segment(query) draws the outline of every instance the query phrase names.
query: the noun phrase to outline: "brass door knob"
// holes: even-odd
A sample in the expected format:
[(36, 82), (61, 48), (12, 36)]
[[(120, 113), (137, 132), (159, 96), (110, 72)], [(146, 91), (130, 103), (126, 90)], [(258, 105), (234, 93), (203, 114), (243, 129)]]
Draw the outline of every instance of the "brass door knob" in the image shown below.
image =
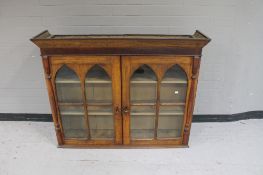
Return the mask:
[(120, 112), (120, 110), (118, 106), (116, 107), (115, 108), (115, 114), (119, 114)]
[(127, 106), (122, 108), (122, 113), (123, 113), (127, 114), (129, 111), (128, 107)]

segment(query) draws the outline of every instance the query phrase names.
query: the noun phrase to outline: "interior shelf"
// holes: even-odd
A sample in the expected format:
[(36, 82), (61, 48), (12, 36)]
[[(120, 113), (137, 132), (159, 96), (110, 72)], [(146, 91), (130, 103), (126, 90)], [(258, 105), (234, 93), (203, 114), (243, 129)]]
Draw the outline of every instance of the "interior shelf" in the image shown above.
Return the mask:
[[(56, 80), (56, 83), (63, 84), (76, 84), (81, 82), (78, 80), (63, 79), (58, 79), (60, 80)], [(112, 82), (109, 80), (85, 80), (85, 83), (94, 84), (109, 84)]]
[(163, 84), (187, 84), (187, 81), (185, 80), (164, 80), (160, 82)]
[(84, 112), (70, 111), (61, 111), (61, 113), (60, 111), (61, 115), (70, 115), (75, 116), (73, 115), (80, 116), (82, 115), (83, 117), (84, 113)]
[[(106, 103), (94, 102), (95, 103), (91, 102), (93, 103), (88, 103), (85, 105), (90, 106), (110, 106), (113, 104), (109, 102), (107, 102), (109, 103), (105, 102)], [(57, 104), (60, 106), (81, 106), (84, 104), (82, 103), (65, 103), (61, 102)]]
[(181, 102), (182, 103), (176, 103), (168, 102), (164, 102), (159, 104), (162, 106), (185, 106), (185, 103)]
[[(159, 116), (167, 115), (168, 116), (180, 116), (185, 114), (181, 112), (161, 112), (163, 113), (159, 113)], [(157, 114), (155, 113), (141, 112), (139, 113), (131, 113), (132, 116), (147, 116), (145, 115), (153, 116)]]
[(145, 115), (149, 116), (153, 116), (157, 114), (156, 113), (148, 112), (132, 112), (131, 115), (134, 116), (147, 116)]
[(156, 84), (157, 82), (158, 81), (146, 80), (134, 80), (130, 81), (131, 83), (132, 84)]
[(139, 105), (137, 106), (142, 105), (156, 105), (156, 99), (143, 100), (139, 100), (135, 99), (136, 100), (131, 100), (131, 103), (129, 104), (134, 105)]
[(113, 103), (107, 102), (103, 103), (97, 102), (89, 102), (85, 105), (90, 106), (111, 106), (112, 104)]
[(91, 116), (97, 116), (108, 115), (112, 116), (114, 114), (111, 112), (88, 112), (88, 115)]
[[(156, 103), (148, 102), (133, 102), (129, 105), (134, 106), (152, 106), (156, 105)], [(183, 102), (174, 103), (170, 102), (163, 102), (159, 104), (162, 106), (185, 106), (185, 103)]]
[(185, 114), (182, 112), (162, 112), (158, 114), (160, 115), (159, 116), (167, 115), (170, 116), (175, 116), (173, 115), (177, 116), (180, 116)]
[(109, 80), (85, 80), (85, 83), (94, 84), (109, 84), (112, 82)]
[[(91, 116), (95, 116), (108, 115), (112, 115), (112, 112), (88, 112), (88, 115)], [(84, 112), (79, 112), (71, 111), (73, 112), (68, 111), (66, 112), (61, 112), (61, 115), (74, 115), (72, 116), (76, 115), (79, 116), (80, 115), (84, 115)]]
[(57, 78), (56, 83), (61, 84), (71, 84), (80, 83), (80, 81), (78, 80), (64, 79), (58, 79)]
[(88, 107), (90, 104), (90, 106), (105, 105), (112, 105), (112, 100), (93, 100), (95, 99), (90, 100), (88, 99), (87, 103)]
[(82, 103), (68, 103), (64, 102), (66, 103), (62, 102), (59, 102), (58, 105), (61, 106), (81, 106), (84, 104)]

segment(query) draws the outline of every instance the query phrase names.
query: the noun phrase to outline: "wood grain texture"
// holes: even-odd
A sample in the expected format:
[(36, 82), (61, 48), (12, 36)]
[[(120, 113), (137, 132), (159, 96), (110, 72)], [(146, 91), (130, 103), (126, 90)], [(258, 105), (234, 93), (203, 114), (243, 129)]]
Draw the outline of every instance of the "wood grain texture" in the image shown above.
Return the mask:
[(211, 40), (200, 32), (196, 31), (194, 35), (69, 35), (52, 35), (47, 32), (49, 31), (45, 31), (31, 39), (37, 46), (41, 48), (41, 55), (64, 55), (69, 54), (73, 55), (76, 54), (97, 55), (95, 54), (104, 55), (140, 55), (147, 54), (151, 55), (158, 54), (165, 54), (188, 55), (201, 55), (202, 48)]
[[(150, 144), (148, 145), (159, 144), (166, 141), (162, 140), (158, 140), (157, 137), (158, 118), (159, 114), (160, 100), (160, 83), (166, 71), (170, 68), (175, 65), (179, 65), (183, 69), (187, 76), (189, 81), (188, 84), (191, 84), (192, 70), (191, 71), (192, 63), (192, 57), (174, 56), (168, 56), (162, 55), (164, 56), (123, 56), (122, 59), (122, 105), (130, 110), (131, 109), (130, 98), (130, 79), (136, 69), (143, 65), (149, 66), (154, 72), (157, 77), (159, 88), (157, 87), (156, 113), (155, 122), (155, 127), (154, 140), (132, 140), (130, 133), (130, 112), (123, 114), (124, 120), (123, 126), (124, 144), (128, 145), (129, 144)], [(184, 126), (182, 130), (184, 130), (186, 122), (186, 119), (188, 116), (187, 112), (185, 112), (184, 117)], [(169, 143), (178, 144), (178, 139), (174, 140), (169, 138)], [(189, 95), (190, 89), (189, 91), (190, 86), (188, 86), (187, 94), (186, 99), (186, 104), (188, 101)], [(187, 105), (185, 105), (185, 111), (187, 111)], [(183, 138), (183, 131), (181, 134), (181, 138)]]
[[(48, 31), (44, 31), (30, 40), (40, 47), (48, 92), (52, 111), (52, 115), (56, 131), (59, 147), (92, 148), (92, 147), (101, 148), (105, 147), (112, 148), (121, 147), (125, 148), (134, 147), (187, 147), (189, 139), (193, 111), (202, 49), (210, 40), (207, 36), (198, 31), (193, 35), (51, 35)], [(136, 107), (147, 106), (151, 106), (155, 108), (154, 117), (154, 135), (152, 139), (131, 139), (131, 108), (130, 79), (133, 74), (142, 65), (147, 65), (154, 73), (156, 77), (156, 102), (152, 103), (136, 103), (132, 105)], [(59, 106), (68, 107), (73, 106), (81, 106), (84, 108), (85, 128), (88, 132), (90, 128), (89, 114), (88, 107), (96, 107), (100, 105), (104, 107), (112, 106), (114, 121), (114, 140), (102, 139), (92, 139), (89, 131), (87, 138), (65, 138), (63, 126)], [(185, 102), (174, 103), (161, 102), (160, 98), (161, 82), (167, 70), (175, 65), (178, 65), (185, 73), (187, 78)], [(96, 65), (100, 66), (108, 75), (111, 80), (112, 88), (112, 104), (107, 102), (97, 103), (87, 103), (86, 84), (91, 82), (86, 82), (86, 76), (89, 70)], [(56, 75), (59, 69), (65, 65), (74, 71), (80, 80), (82, 102), (76, 103), (58, 103), (58, 99), (56, 91)], [(158, 130), (161, 106), (179, 106), (184, 109), (182, 129), (178, 137), (174, 138), (158, 138)], [(140, 114), (148, 114), (145, 111)]]
[(43, 66), (45, 73), (46, 84), (48, 92), (49, 99), (52, 113), (52, 116), (55, 128), (58, 144), (59, 145), (60, 145), (64, 144), (63, 140), (63, 136), (61, 126), (60, 128), (61, 124), (59, 123), (57, 107), (55, 96), (55, 93), (52, 84), (51, 79), (51, 75), (50, 64), (49, 57), (45, 56), (41, 58), (43, 59), (42, 60)]
[(196, 56), (192, 60), (192, 72), (190, 90), (189, 95), (189, 99), (187, 105), (188, 105), (187, 110), (187, 115), (185, 119), (185, 124), (183, 138), (183, 143), (184, 145), (188, 145), (190, 133), (191, 126), (193, 115), (195, 99), (197, 86), (198, 80), (198, 75), (200, 66), (201, 58)]

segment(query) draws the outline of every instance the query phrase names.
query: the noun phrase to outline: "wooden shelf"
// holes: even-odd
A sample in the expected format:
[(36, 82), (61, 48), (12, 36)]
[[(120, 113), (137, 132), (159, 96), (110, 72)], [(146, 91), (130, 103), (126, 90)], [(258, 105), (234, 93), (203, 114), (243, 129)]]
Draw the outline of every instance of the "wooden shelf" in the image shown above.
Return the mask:
[[(149, 80), (133, 80), (129, 82), (131, 82), (131, 84), (157, 84), (157, 81)], [(187, 84), (187, 81), (185, 80), (165, 80), (160, 82), (163, 84)], [(85, 83), (94, 84), (108, 84), (113, 83), (109, 80), (86, 80)], [(63, 84), (69, 84), (80, 83), (80, 81), (76, 80), (57, 80), (56, 83)]]
[[(113, 113), (111, 112), (88, 112), (88, 115), (91, 116), (95, 116), (96, 114), (96, 116), (113, 115)], [(73, 112), (68, 111), (66, 112), (61, 112), (61, 115), (71, 115), (75, 116), (73, 115), (79, 116), (80, 115), (84, 116), (84, 112), (79, 112), (71, 111)]]
[[(157, 113), (147, 112), (133, 112), (132, 111), (131, 116), (155, 116), (156, 114)], [(182, 112), (162, 112), (158, 114), (160, 115), (158, 116), (180, 116), (185, 114)]]
[(59, 114), (64, 115), (75, 115), (73, 116), (77, 115), (76, 116), (82, 115), (80, 116), (84, 116), (84, 112), (78, 112), (74, 111), (70, 112), (72, 111), (68, 111), (66, 112), (62, 112)]
[(156, 104), (157, 103), (145, 102), (136, 102), (134, 103), (129, 104), (132, 106), (155, 106)]
[(67, 103), (59, 102), (58, 105), (61, 106), (81, 106), (84, 104), (82, 103)]
[(60, 84), (80, 84), (80, 81), (78, 80), (56, 80), (55, 83)]
[(108, 102), (103, 102), (105, 103), (101, 102), (90, 102), (92, 103), (89, 102), (85, 105), (90, 106), (112, 106), (112, 103)]
[(157, 113), (147, 112), (133, 112), (132, 111), (131, 116), (155, 116), (156, 114)]
[[(108, 102), (102, 103), (96, 102), (98, 103), (94, 102), (96, 103), (87, 103), (86, 106), (112, 106), (112, 103), (106, 103)], [(85, 104), (83, 103), (65, 103), (61, 102), (57, 104), (60, 106), (82, 106)]]
[(175, 116), (173, 115), (177, 116), (180, 116), (185, 114), (182, 112), (161, 112), (160, 111), (159, 116), (171, 116), (169, 115)]
[[(111, 84), (111, 81), (109, 80), (86, 80), (85, 83), (94, 84)], [(80, 81), (78, 80), (56, 80), (56, 83), (61, 84), (77, 84), (79, 83), (80, 85)]]
[(131, 83), (132, 84), (157, 84), (157, 81), (147, 80), (139, 81), (141, 80), (134, 80), (130, 81)]
[(165, 80), (160, 82), (162, 83), (160, 84), (187, 84), (187, 81), (185, 80)]
[(91, 116), (96, 116), (94, 115), (99, 116), (105, 116), (103, 115), (107, 116), (110, 115), (111, 116), (114, 114), (111, 112), (88, 112), (88, 115)]
[(185, 103), (175, 103), (163, 102), (165, 103), (160, 103), (161, 106), (185, 106)]
[(92, 84), (111, 84), (111, 81), (109, 80), (86, 80), (85, 83)]

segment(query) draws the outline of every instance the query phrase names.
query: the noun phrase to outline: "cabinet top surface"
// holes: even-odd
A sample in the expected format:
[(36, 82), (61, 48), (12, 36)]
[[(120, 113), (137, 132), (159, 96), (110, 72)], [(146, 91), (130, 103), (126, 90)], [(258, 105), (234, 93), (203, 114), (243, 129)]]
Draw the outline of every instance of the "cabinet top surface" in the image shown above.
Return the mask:
[(112, 35), (52, 35), (46, 30), (37, 35), (30, 40), (37, 45), (41, 50), (41, 55), (52, 55), (75, 54), (98, 54), (115, 55), (152, 54), (171, 54), (194, 55), (201, 55), (201, 49), (211, 40), (205, 35), (198, 30), (192, 35), (168, 35), (146, 34), (134, 34)]
[(209, 38), (199, 31), (197, 31), (192, 35), (167, 35), (161, 34), (163, 35), (153, 34), (130, 34), (110, 35), (108, 34), (96, 35), (54, 35), (50, 34), (47, 30), (45, 30), (31, 39), (32, 41), (37, 40), (58, 40), (79, 39), (88, 39), (86, 40), (93, 39), (155, 39), (169, 39), (192, 40), (205, 40), (210, 41), (210, 38)]

